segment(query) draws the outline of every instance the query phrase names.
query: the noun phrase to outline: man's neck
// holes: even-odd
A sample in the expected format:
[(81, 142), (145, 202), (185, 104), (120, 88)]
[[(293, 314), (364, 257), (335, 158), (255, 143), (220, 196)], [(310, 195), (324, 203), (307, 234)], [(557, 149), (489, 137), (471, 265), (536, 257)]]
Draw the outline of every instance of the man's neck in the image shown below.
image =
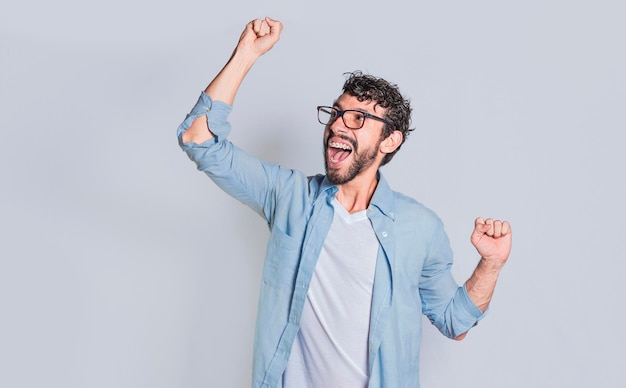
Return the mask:
[(351, 214), (367, 209), (378, 184), (377, 172), (372, 175), (358, 176), (352, 180), (344, 184), (338, 185), (338, 190), (336, 198), (341, 205)]

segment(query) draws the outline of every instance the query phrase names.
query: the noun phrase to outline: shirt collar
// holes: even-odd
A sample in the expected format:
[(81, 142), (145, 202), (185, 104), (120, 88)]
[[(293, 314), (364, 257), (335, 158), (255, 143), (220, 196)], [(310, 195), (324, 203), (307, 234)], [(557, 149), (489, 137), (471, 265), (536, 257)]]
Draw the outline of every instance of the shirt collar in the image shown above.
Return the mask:
[(370, 208), (374, 209), (378, 209), (382, 214), (394, 220), (395, 220), (394, 207), (394, 198), (393, 191), (382, 174), (378, 171), (378, 183), (375, 191), (370, 202)]
[[(393, 220), (395, 220), (394, 210), (393, 191), (380, 171), (377, 173), (378, 183), (370, 203), (369, 209), (376, 209), (386, 216)], [(318, 192), (318, 196), (323, 192), (328, 191), (328, 195), (334, 198), (338, 190), (337, 186), (331, 183), (325, 175)]]

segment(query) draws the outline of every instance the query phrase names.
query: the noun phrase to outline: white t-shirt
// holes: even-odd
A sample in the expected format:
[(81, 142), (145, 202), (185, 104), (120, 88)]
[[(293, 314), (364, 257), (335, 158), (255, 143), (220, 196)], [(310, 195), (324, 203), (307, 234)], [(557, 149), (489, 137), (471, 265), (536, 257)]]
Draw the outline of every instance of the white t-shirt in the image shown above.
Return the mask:
[(333, 205), (335, 209), (333, 222), (318, 259), (304, 306), (301, 322), (301, 327), (295, 339), (289, 361), (283, 377), (284, 388), (344, 388), (366, 387), (369, 378), (368, 367), (368, 340), (373, 281), (379, 244), (370, 222), (366, 215), (366, 211), (351, 214), (335, 199)]

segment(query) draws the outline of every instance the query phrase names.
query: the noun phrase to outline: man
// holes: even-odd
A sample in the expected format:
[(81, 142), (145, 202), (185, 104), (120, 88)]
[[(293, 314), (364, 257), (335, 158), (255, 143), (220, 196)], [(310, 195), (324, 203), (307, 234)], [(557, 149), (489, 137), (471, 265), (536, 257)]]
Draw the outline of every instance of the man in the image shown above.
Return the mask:
[(441, 220), (431, 211), (412, 199), (392, 191), (378, 169), (389, 161), (408, 135), (411, 109), (396, 87), (384, 80), (356, 72), (349, 76), (339, 97), (330, 107), (318, 107), (318, 119), (325, 127), (323, 138), (326, 174), (308, 177), (299, 172), (261, 161), (243, 152), (226, 139), (231, 127), (227, 120), (239, 86), (254, 62), (278, 42), (282, 27), (280, 21), (264, 18), (247, 24), (229, 61), (207, 88), (178, 130), (179, 144), (197, 166), (225, 191), (248, 205), (266, 219), (271, 232), (263, 271), (256, 330), (252, 387), (418, 387), (422, 312), (444, 335), (459, 340), (482, 318), (490, 302), (499, 272), (510, 254), (511, 230), (507, 222), (477, 218), (471, 240), (482, 257), (473, 275), (460, 288), (451, 276), (452, 254)]

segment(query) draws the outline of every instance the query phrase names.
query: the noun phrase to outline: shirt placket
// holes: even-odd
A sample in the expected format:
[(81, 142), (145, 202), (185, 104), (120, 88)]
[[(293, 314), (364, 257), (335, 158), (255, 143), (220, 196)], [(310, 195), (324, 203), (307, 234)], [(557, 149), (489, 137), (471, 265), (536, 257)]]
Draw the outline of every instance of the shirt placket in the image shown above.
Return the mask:
[(287, 325), (278, 345), (277, 352), (269, 366), (266, 382), (267, 386), (275, 386), (271, 381), (279, 379), (287, 364), (292, 345), (300, 325), (303, 308), (312, 276), (325, 239), (333, 219), (333, 209), (330, 203), (332, 196), (327, 194), (324, 198), (319, 198), (314, 204), (311, 218), (306, 230), (298, 272), (296, 277)]

